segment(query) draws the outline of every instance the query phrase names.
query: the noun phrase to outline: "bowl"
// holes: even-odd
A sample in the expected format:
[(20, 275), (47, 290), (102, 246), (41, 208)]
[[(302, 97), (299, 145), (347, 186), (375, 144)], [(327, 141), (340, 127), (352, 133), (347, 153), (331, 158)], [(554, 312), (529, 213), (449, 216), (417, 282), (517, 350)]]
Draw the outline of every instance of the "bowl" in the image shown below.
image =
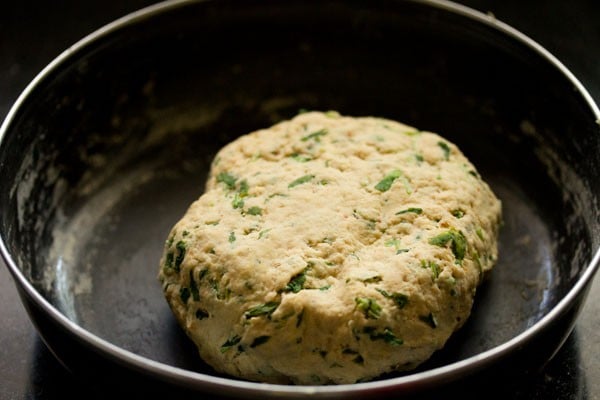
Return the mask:
[[(420, 394), (454, 385), (460, 388), (467, 379), (484, 384), (534, 373), (558, 350), (571, 331), (598, 267), (600, 235), (599, 187), (596, 179), (600, 166), (599, 110), (585, 89), (561, 63), (532, 40), (492, 17), (446, 1), (259, 1), (224, 0), (218, 1), (170, 1), (146, 8), (110, 24), (75, 44), (44, 69), (19, 97), (0, 129), (0, 249), (30, 316), (47, 346), (67, 368), (94, 381), (127, 382), (133, 390), (161, 387), (246, 398), (358, 398)], [(158, 262), (168, 230), (202, 191), (213, 154), (237, 136), (293, 116), (301, 109), (336, 110), (343, 114), (387, 117), (442, 134), (462, 149), (503, 202), (504, 222), (500, 238), (500, 258), (494, 271), (479, 289), (471, 317), (442, 350), (413, 372), (384, 376), (375, 381), (347, 385), (305, 386), (259, 384), (219, 375), (198, 358), (195, 348), (176, 324), (157, 281)]]

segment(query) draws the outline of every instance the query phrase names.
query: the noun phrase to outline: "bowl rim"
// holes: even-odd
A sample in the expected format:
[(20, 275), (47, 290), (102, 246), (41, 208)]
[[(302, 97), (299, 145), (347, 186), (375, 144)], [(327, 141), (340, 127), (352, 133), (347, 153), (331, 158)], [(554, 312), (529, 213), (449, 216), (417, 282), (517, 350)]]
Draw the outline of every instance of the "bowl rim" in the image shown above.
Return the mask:
[[(40, 294), (25, 276), (8, 250), (2, 232), (0, 232), (0, 253), (15, 281), (33, 302), (54, 321), (88, 347), (97, 349), (113, 361), (151, 377), (183, 387), (219, 393), (267, 397), (275, 395), (279, 398), (294, 398), (308, 396), (325, 397), (349, 395), (356, 396), (395, 390), (413, 390), (417, 387), (435, 385), (464, 377), (505, 357), (528, 342), (534, 340), (537, 334), (549, 327), (555, 319), (568, 310), (573, 302), (588, 288), (600, 266), (600, 248), (596, 251), (578, 280), (568, 292), (548, 313), (526, 330), (507, 341), (486, 351), (453, 363), (403, 376), (368, 382), (325, 386), (315, 385), (290, 385), (261, 383), (216, 376), (184, 369), (153, 360), (122, 348), (96, 335), (69, 319)], [(14, 119), (32, 93), (49, 75), (58, 70), (78, 53), (85, 51), (96, 42), (109, 35), (158, 15), (191, 4), (212, 2), (216, 0), (167, 0), (130, 13), (107, 24), (84, 37), (61, 53), (36, 75), (19, 96), (7, 114), (0, 128), (0, 149)], [(486, 14), (466, 6), (446, 0), (394, 0), (424, 5), (450, 12), (488, 26), (528, 47), (555, 67), (572, 85), (588, 106), (600, 127), (600, 110), (589, 93), (572, 72), (547, 50), (531, 38), (498, 19), (491, 12)]]

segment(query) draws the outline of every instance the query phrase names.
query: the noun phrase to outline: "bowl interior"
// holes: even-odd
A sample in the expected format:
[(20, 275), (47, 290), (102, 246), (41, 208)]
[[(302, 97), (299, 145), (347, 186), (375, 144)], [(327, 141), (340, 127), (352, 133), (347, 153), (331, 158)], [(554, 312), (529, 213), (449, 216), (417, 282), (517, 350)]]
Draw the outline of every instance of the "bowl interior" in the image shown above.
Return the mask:
[(500, 256), (497, 266), (479, 290), (472, 316), (464, 327), (421, 370), (455, 362), (500, 345), (532, 326), (551, 310), (578, 279), (598, 246), (598, 134), (589, 107), (557, 67), (515, 38), (470, 17), (419, 2), (261, 2), (224, 1), (182, 5), (134, 21), (104, 35), (65, 58), (34, 87), (7, 128), (1, 145), (0, 224), (7, 249), (29, 280), (50, 303), (83, 328), (127, 350), (173, 366), (213, 374), (175, 323), (157, 282), (158, 262), (168, 231), (202, 190), (212, 155), (223, 145), (240, 135), (295, 115), (301, 109), (337, 110), (343, 114), (383, 116), (439, 133), (460, 146), (503, 202), (504, 224), (500, 238)]

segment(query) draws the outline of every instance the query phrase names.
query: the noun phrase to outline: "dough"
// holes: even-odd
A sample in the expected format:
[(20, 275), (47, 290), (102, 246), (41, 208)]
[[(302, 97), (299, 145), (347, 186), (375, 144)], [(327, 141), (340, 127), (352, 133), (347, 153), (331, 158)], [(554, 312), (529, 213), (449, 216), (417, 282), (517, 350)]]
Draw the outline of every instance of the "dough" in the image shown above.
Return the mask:
[(440, 136), (385, 119), (369, 117), (354, 118), (332, 113), (308, 112), (269, 128), (245, 135), (227, 145), (215, 156), (204, 193), (170, 232), (160, 264), (159, 278), (169, 305), (189, 337), (197, 344), (201, 358), (218, 371), (249, 380), (279, 383), (310, 384), (351, 383), (368, 380), (388, 372), (412, 369), (430, 357), (467, 320), (478, 284), (497, 259), (497, 237), (501, 216), (501, 203), (457, 147)]

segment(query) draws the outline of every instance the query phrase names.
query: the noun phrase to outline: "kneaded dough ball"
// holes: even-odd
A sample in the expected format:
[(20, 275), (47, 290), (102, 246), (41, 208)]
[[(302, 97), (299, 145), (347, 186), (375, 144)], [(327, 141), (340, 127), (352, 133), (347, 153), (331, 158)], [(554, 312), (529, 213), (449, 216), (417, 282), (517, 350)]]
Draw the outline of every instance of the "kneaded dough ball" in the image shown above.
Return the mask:
[(457, 147), (440, 136), (385, 119), (344, 117), (335, 112), (308, 112), (272, 127), (246, 135), (225, 146), (215, 157), (204, 194), (193, 203), (168, 236), (159, 274), (167, 301), (187, 334), (197, 344), (201, 358), (220, 372), (250, 380), (279, 383), (310, 384), (351, 383), (371, 379), (388, 372), (412, 369), (430, 357), (468, 319), (477, 285), (497, 259), (497, 237), (502, 204)]

